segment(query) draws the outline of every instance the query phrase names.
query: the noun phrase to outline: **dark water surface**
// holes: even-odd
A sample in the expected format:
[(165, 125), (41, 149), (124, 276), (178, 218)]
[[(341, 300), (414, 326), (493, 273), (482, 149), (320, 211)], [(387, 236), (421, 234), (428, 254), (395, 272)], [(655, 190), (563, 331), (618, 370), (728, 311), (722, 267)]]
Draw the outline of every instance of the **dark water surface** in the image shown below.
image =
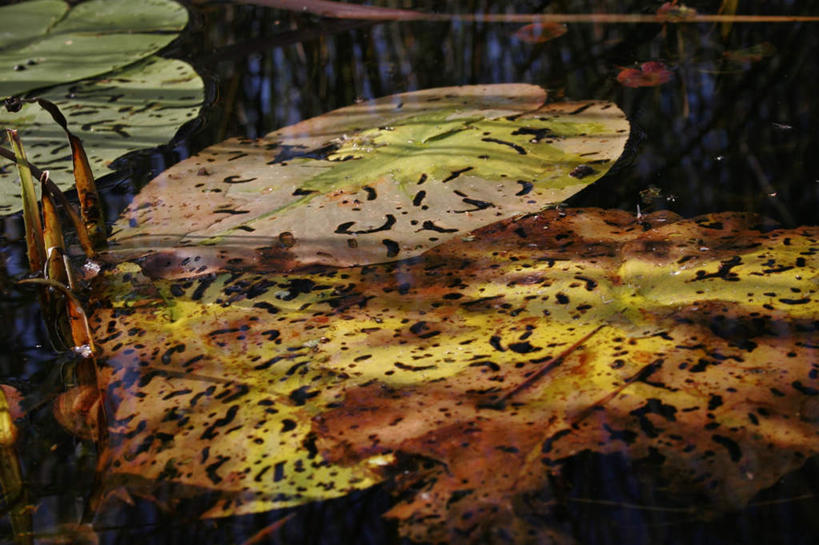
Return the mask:
[[(477, 83), (524, 82), (545, 86), (553, 99), (606, 99), (617, 103), (630, 118), (633, 132), (625, 155), (606, 177), (571, 199), (568, 207), (596, 206), (634, 211), (668, 208), (686, 217), (717, 211), (755, 211), (787, 227), (816, 224), (819, 217), (819, 23), (735, 24), (725, 37), (718, 25), (571, 24), (566, 35), (540, 45), (522, 42), (513, 36), (520, 24), (463, 22), (374, 22), (326, 19), (229, 2), (195, 3), (189, 28), (164, 54), (190, 61), (209, 83), (212, 98), (199, 121), (184, 128), (168, 148), (139, 153), (120, 162), (124, 171), (103, 181), (109, 218), (114, 218), (139, 187), (168, 166), (210, 144), (235, 135), (258, 137), (278, 128), (360, 100), (414, 89)], [(757, 496), (747, 510), (704, 521), (683, 510), (649, 509), (645, 505), (668, 505), (662, 487), (647, 491), (630, 463), (616, 456), (588, 455), (576, 458), (567, 468), (569, 501), (559, 511), (580, 544), (751, 543), (813, 544), (819, 542), (819, 464), (816, 459)], [(48, 534), (59, 524), (79, 521), (93, 485), (94, 449), (58, 428), (45, 402), (30, 407), (20, 448), (29, 489), (38, 503), (34, 529)], [(0, 274), (0, 383), (11, 384), (33, 399), (45, 400), (60, 387), (63, 370), (72, 357), (51, 351), (32, 294), (12, 289), (5, 278), (22, 273), (21, 219), (5, 219), (0, 248), (6, 263)], [(101, 543), (241, 543), (282, 516), (282, 512), (206, 522), (196, 521), (197, 506), (182, 503), (169, 513), (144, 500), (98, 523)], [(397, 540), (394, 527), (380, 518), (392, 499), (379, 487), (341, 499), (301, 508), (280, 531), (259, 543), (389, 543)], [(513, 12), (566, 12), (653, 13), (663, 2), (433, 1), (390, 3), (399, 7), (462, 13)], [(672, 71), (671, 81), (658, 87), (626, 88), (616, 81), (619, 70), (648, 61), (663, 61)], [(738, 5), (744, 14), (819, 15), (819, 2), (741, 0)], [(720, 2), (689, 2), (701, 12), (713, 12)], [(10, 541), (10, 528), (7, 519), (0, 521), (0, 540)]]

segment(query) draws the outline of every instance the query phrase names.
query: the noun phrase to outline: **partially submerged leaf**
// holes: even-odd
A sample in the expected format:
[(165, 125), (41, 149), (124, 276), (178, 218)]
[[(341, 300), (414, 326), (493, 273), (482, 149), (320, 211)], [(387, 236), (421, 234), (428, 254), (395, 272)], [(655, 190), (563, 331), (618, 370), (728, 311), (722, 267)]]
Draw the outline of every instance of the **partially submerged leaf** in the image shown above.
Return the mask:
[[(110, 165), (116, 159), (132, 151), (159, 146), (168, 142), (182, 124), (195, 118), (203, 100), (203, 83), (192, 67), (181, 61), (154, 57), (138, 63), (120, 72), (70, 85), (62, 85), (41, 93), (40, 97), (54, 102), (67, 117), (70, 131), (82, 140), (92, 172), (98, 178), (111, 172)], [(20, 112), (12, 114), (0, 109), (0, 126), (17, 127), (30, 150), (29, 161), (42, 169), (48, 169), (53, 179), (64, 191), (73, 188), (72, 150), (65, 134), (48, 113), (35, 104), (25, 104)], [(16, 181), (16, 172), (7, 168), (0, 171), (0, 213), (10, 213), (19, 209), (19, 186)]]
[(144, 188), (114, 227), (111, 243), (121, 246), (118, 257), (143, 253), (154, 245), (161, 254), (154, 261), (176, 264), (201, 251), (201, 246), (213, 246), (239, 269), (255, 268), (289, 270), (311, 264), (356, 265), (408, 258), (486, 224), (515, 215), (536, 212), (550, 204), (560, 202), (601, 177), (624, 149), (629, 126), (624, 114), (612, 103), (591, 101), (544, 104), (545, 92), (539, 87), (522, 84), (497, 84), (432, 89), (394, 95), (346, 107), (274, 132), (259, 140), (231, 139), (211, 147), (165, 171)]
[[(209, 515), (245, 513), (337, 496), (384, 478), (373, 469), (397, 452), (435, 462), (425, 471), (400, 477), (414, 491), (390, 512), (402, 521), (402, 531), (413, 539), (440, 541), (477, 540), (496, 531), (527, 531), (516, 499), (539, 490), (577, 451), (622, 452), (636, 459), (651, 456), (677, 492), (696, 489), (715, 510), (739, 505), (817, 452), (816, 304), (819, 233), (816, 228), (771, 231), (748, 215), (725, 213), (685, 221), (658, 214), (638, 218), (621, 211), (569, 210), (502, 222), (447, 243), (413, 259), (387, 264), (295, 274), (220, 274), (191, 279), (149, 281), (134, 264), (124, 264), (99, 278), (98, 305), (91, 320), (111, 373), (107, 396), (113, 423), (103, 479), (107, 486), (175, 485), (221, 493)], [(515, 388), (546, 366), (545, 374), (526, 389)]]

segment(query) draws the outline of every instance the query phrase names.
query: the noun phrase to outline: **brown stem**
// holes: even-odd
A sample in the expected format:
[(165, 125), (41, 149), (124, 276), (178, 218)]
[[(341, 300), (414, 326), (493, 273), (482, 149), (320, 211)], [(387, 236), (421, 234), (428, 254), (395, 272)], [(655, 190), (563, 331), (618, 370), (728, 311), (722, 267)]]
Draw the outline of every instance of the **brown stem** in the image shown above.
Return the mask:
[(819, 21), (818, 16), (794, 16), (695, 14), (675, 16), (644, 14), (622, 14), (590, 13), (568, 14), (505, 14), (501, 13), (473, 14), (432, 13), (410, 10), (377, 7), (326, 0), (236, 0), (240, 3), (250, 4), (340, 19), (351, 19), (381, 21), (449, 21), (456, 20), (470, 22), (505, 23), (648, 23), (659, 24), (672, 23), (767, 23)]

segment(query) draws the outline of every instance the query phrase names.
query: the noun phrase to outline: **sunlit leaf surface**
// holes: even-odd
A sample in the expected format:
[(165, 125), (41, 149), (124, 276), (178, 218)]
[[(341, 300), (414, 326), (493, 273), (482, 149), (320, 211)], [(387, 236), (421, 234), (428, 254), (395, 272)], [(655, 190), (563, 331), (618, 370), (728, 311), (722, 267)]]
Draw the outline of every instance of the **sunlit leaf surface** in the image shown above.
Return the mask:
[(579, 452), (620, 453), (646, 464), (648, 476), (664, 477), (671, 493), (697, 493), (703, 509), (735, 508), (819, 451), (816, 441), (819, 420), (816, 334), (818, 229), (772, 230), (753, 216), (729, 213), (684, 220), (658, 214), (637, 219), (626, 212), (582, 209), (550, 212), (494, 224), (409, 260), (377, 265), (294, 274), (221, 273), (186, 279), (148, 280), (136, 264), (126, 263), (99, 278), (92, 323), (111, 374), (106, 382), (111, 438), (103, 460), (102, 485), (140, 490), (168, 487), (187, 491), (215, 491), (220, 496), (207, 515), (245, 513), (341, 495), (388, 477), (394, 454), (428, 461), (420, 472), (401, 472), (398, 485), (407, 489), (389, 515), (400, 519), (402, 533), (416, 540), (485, 542), (503, 536), (559, 538), (559, 528), (547, 526), (553, 503), (544, 503), (538, 518), (526, 514), (548, 491), (548, 478)]
[(137, 197), (115, 226), (112, 241), (124, 257), (157, 247), (157, 262), (179, 262), (179, 256), (197, 255), (202, 246), (216, 247), (238, 267), (291, 270), (308, 264), (359, 265), (411, 257), (486, 224), (522, 213), (531, 213), (565, 199), (601, 177), (622, 152), (630, 128), (624, 115), (614, 104), (600, 101), (566, 102), (543, 105), (546, 93), (539, 87), (522, 84), (499, 84), (432, 89), (395, 95), (346, 107), (274, 132), (259, 140), (231, 139), (208, 148), (159, 175)]

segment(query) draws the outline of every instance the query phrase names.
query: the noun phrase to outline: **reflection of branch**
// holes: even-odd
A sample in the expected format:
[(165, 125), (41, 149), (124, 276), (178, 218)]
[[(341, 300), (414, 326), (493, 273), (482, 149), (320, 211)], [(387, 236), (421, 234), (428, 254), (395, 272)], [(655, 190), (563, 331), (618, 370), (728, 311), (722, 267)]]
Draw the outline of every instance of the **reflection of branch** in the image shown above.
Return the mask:
[(200, 61), (205, 65), (223, 61), (244, 59), (250, 54), (268, 50), (272, 48), (285, 46), (303, 42), (347, 31), (369, 26), (373, 24), (359, 20), (357, 21), (340, 21), (314, 28), (308, 28), (282, 32), (274, 36), (245, 41), (218, 49)]
[(796, 222), (788, 209), (780, 200), (776, 198), (777, 193), (776, 189), (772, 186), (761, 164), (755, 155), (748, 146), (746, 141), (742, 140), (740, 144), (740, 150), (757, 181), (760, 188), (770, 199), (770, 201), (787, 224), (794, 226)]
[(473, 14), (429, 13), (419, 11), (360, 5), (328, 0), (235, 0), (240, 3), (250, 4), (334, 18), (385, 21), (449, 21), (453, 20), (483, 22), (528, 23), (536, 22), (583, 23), (740, 23), (819, 21), (818, 16), (721, 15), (705, 15), (695, 14), (680, 16), (637, 14), (616, 14), (594, 13), (572, 14), (499, 14), (495, 13)]
[(606, 325), (600, 325), (593, 330), (582, 337), (555, 357), (550, 359), (542, 365), (540, 369), (531, 375), (522, 382), (491, 403), (485, 408), (492, 408), (503, 409), (506, 403), (510, 398), (527, 389), (544, 375), (561, 364), (564, 359), (604, 327)]

